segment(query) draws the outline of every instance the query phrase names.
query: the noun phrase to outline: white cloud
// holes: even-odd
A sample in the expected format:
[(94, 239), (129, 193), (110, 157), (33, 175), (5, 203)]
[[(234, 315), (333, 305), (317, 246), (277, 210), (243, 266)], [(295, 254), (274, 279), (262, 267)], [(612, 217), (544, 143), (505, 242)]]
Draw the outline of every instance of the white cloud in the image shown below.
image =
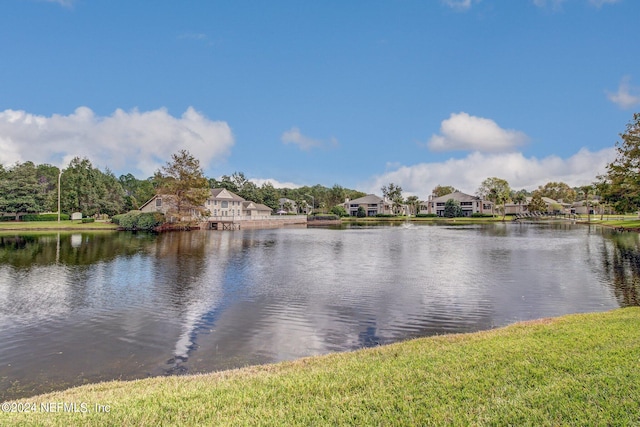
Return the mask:
[(74, 156), (86, 157), (97, 167), (108, 167), (115, 172), (129, 172), (146, 178), (169, 160), (172, 153), (185, 149), (198, 158), (205, 169), (214, 160), (221, 160), (227, 157), (235, 141), (227, 122), (211, 121), (190, 106), (179, 119), (172, 116), (164, 109), (142, 112), (135, 110), (128, 112), (118, 109), (110, 116), (104, 117), (96, 116), (92, 110), (86, 107), (78, 107), (73, 114), (65, 116), (55, 114), (50, 117), (34, 115), (24, 111), (6, 110), (0, 113), (0, 163), (5, 164), (29, 160), (38, 164), (47, 163), (65, 167)]
[(324, 141), (311, 138), (303, 135), (297, 127), (293, 127), (282, 134), (281, 139), (284, 144), (292, 144), (297, 145), (301, 150), (308, 151), (314, 148), (319, 148), (334, 147), (338, 145), (337, 139), (332, 137), (329, 141)]
[(588, 184), (594, 181), (597, 175), (606, 171), (606, 165), (615, 159), (616, 149), (612, 147), (593, 152), (583, 148), (575, 154), (565, 159), (555, 156), (550, 156), (540, 159), (533, 157), (527, 158), (521, 153), (486, 154), (475, 152), (464, 158), (452, 159), (437, 163), (423, 163), (411, 166), (403, 166), (375, 177), (369, 182), (358, 187), (368, 192), (379, 193), (382, 186), (392, 182), (401, 186), (407, 194), (418, 195), (422, 200), (426, 199), (436, 185), (450, 185), (472, 195), (486, 177), (496, 176), (507, 180), (512, 188), (517, 189), (525, 188), (531, 190), (550, 181), (562, 181), (573, 187)]
[(281, 182), (277, 180), (269, 178), (266, 179), (262, 178), (253, 178), (248, 180), (259, 186), (259, 187), (268, 182), (275, 188), (299, 188), (303, 186), (301, 185), (290, 182)]
[(450, 7), (459, 11), (465, 11), (470, 9), (473, 3), (479, 2), (481, 0), (442, 0), (442, 3), (449, 7)]
[(607, 91), (607, 96), (609, 100), (624, 109), (628, 109), (640, 104), (640, 88), (631, 86), (630, 81), (630, 76), (624, 76), (621, 80), (617, 92), (614, 93)]
[(527, 141), (527, 136), (520, 131), (502, 129), (492, 120), (474, 116), (462, 112), (457, 114), (451, 114), (450, 118), (441, 122), (440, 135), (433, 135), (427, 145), (432, 151), (446, 151), (459, 150), (496, 152), (509, 150)]

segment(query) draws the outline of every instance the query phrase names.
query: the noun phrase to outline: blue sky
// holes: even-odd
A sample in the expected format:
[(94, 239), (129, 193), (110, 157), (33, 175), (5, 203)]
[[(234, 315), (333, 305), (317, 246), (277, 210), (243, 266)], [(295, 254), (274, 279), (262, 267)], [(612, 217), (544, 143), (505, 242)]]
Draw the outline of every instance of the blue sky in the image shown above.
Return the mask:
[(259, 183), (269, 180), (276, 185), (339, 185), (379, 194), (381, 185), (393, 182), (402, 186), (406, 193), (426, 198), (436, 184), (451, 185), (473, 194), (483, 179), (494, 175), (508, 180), (513, 188), (532, 189), (551, 180), (577, 185), (590, 183), (616, 155), (613, 146), (640, 105), (640, 58), (635, 49), (640, 36), (640, 2), (633, 0), (532, 0), (242, 1), (4, 0), (0, 22), (0, 164), (29, 160), (63, 166), (74, 156), (86, 156), (98, 167), (146, 178), (182, 147), (198, 156), (208, 177), (241, 171)]

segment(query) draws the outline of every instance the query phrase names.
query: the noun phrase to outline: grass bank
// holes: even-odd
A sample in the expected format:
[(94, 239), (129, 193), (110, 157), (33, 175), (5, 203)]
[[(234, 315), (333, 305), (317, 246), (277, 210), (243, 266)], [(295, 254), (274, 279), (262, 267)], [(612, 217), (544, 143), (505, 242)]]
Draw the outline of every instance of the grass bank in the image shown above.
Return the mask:
[(18, 221), (0, 222), (0, 231), (7, 230), (32, 231), (47, 230), (45, 231), (66, 230), (117, 230), (117, 226), (115, 224), (108, 222), (104, 222), (82, 223), (81, 220), (67, 220), (62, 222), (52, 221)]
[[(36, 413), (0, 413), (0, 425), (122, 425), (126, 426), (189, 425), (577, 425), (639, 425), (640, 418), (640, 308), (634, 307), (602, 313), (575, 315), (523, 323), (485, 332), (424, 338), (376, 348), (197, 376), (155, 378), (129, 382), (114, 382), (84, 386), (61, 392), (20, 400), (21, 404), (34, 405)], [(85, 413), (43, 412), (41, 404), (63, 408), (73, 403), (80, 412), (86, 406)]]

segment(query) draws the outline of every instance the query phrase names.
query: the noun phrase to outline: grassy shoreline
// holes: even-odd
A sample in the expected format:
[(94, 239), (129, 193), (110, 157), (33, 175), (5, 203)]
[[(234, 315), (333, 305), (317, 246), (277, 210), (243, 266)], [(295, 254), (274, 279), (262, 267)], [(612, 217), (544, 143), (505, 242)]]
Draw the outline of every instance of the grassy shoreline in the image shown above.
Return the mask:
[(117, 230), (117, 225), (109, 222), (101, 222), (83, 223), (79, 220), (66, 220), (59, 223), (56, 221), (29, 221), (7, 222), (0, 222), (0, 232), (5, 231), (62, 231), (77, 230), (81, 231), (110, 230)]
[[(375, 348), (203, 375), (153, 378), (138, 381), (95, 384), (21, 400), (22, 404), (36, 404), (36, 413), (0, 412), (0, 425), (386, 425), (639, 425), (640, 418), (640, 306), (601, 313), (580, 314), (521, 323), (489, 331), (418, 339)], [(43, 412), (40, 404), (76, 404), (77, 412)], [(109, 412), (99, 411), (107, 405)], [(88, 410), (81, 412), (83, 402)]]

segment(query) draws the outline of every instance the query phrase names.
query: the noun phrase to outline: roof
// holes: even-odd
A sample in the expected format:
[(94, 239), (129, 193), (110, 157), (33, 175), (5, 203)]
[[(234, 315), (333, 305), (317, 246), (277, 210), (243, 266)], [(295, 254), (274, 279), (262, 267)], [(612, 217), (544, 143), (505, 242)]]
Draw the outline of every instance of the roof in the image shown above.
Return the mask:
[(224, 188), (215, 188), (210, 191), (214, 199), (222, 200), (241, 201), (245, 201), (245, 199), (238, 195)]
[(383, 203), (384, 199), (380, 197), (373, 194), (368, 194), (366, 196), (348, 201), (349, 204), (374, 204)]
[(443, 196), (432, 199), (431, 202), (445, 202), (448, 200), (452, 199), (460, 202), (465, 201), (480, 201), (481, 199), (480, 197), (474, 196), (464, 193), (456, 191)]
[(250, 201), (244, 201), (243, 204), (243, 208), (246, 210), (269, 211), (270, 213), (273, 209), (263, 204), (258, 203)]
[(144, 203), (138, 208), (138, 210), (142, 210), (143, 206), (144, 207), (153, 201), (158, 197), (158, 195), (154, 195), (154, 196)]

